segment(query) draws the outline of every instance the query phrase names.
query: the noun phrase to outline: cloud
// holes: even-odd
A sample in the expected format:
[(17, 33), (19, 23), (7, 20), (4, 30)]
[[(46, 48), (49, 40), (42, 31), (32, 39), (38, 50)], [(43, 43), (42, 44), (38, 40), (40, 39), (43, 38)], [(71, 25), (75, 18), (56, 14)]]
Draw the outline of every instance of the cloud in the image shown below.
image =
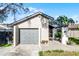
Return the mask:
[(38, 8), (29, 7), (29, 10), (32, 12), (36, 12), (40, 11), (43, 12), (43, 10)]

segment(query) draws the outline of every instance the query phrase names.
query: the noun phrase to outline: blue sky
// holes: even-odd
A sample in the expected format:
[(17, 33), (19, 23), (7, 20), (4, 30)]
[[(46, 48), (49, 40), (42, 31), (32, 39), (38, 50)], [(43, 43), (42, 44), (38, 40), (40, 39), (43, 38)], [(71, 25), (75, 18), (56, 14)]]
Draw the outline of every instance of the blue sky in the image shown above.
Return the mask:
[[(18, 18), (16, 19), (20, 19), (26, 16), (30, 13), (30, 14), (33, 13), (40, 11), (45, 13), (55, 18), (56, 18), (61, 15), (64, 15), (68, 17), (68, 18), (72, 18), (76, 21), (79, 21), (78, 18), (79, 20), (79, 3), (25, 3), (24, 6), (25, 7), (29, 8), (30, 10), (31, 11), (26, 14), (24, 14), (18, 15)], [(5, 22), (9, 23), (13, 21), (9, 19), (13, 17), (11, 17)]]

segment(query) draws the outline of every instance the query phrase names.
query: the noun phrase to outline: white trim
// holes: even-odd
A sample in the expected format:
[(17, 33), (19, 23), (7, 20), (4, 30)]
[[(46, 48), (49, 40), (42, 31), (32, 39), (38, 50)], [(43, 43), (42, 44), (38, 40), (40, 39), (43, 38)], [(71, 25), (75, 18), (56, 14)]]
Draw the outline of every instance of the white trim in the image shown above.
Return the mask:
[(39, 43), (39, 47), (41, 43), (40, 44), (41, 40), (41, 28), (39, 28), (39, 41), (38, 39)]
[(13, 35), (13, 45), (15, 48), (16, 44), (16, 26), (14, 26), (13, 30), (14, 28)]

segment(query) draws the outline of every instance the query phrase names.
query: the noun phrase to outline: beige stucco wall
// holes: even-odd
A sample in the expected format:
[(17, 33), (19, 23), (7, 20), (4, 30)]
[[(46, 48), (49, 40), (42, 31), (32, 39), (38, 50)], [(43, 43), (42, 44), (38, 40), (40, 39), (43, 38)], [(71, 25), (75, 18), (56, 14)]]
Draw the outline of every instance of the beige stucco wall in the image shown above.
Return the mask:
[[(32, 18), (24, 22), (20, 23), (14, 26), (17, 26), (19, 28), (38, 28), (39, 30), (39, 36), (38, 40), (39, 38), (39, 43), (43, 40), (49, 40), (49, 30), (47, 26), (47, 28), (43, 28), (42, 25), (41, 19), (42, 21), (41, 17), (42, 17), (40, 14), (39, 16)], [(18, 36), (19, 34), (14, 33), (15, 35), (14, 39), (16, 37), (17, 34), (17, 37), (20, 37)], [(18, 28), (17, 31), (13, 31), (16, 32), (18, 33)], [(18, 40), (19, 39), (17, 38), (14, 40)], [(49, 20), (45, 18), (43, 18), (46, 20)], [(48, 27), (48, 22), (47, 25)]]
[(40, 28), (41, 26), (40, 20), (40, 16), (36, 16), (38, 17), (31, 18), (31, 19), (21, 23), (17, 25), (19, 29), (20, 28)]
[(14, 48), (19, 42), (19, 33), (18, 26), (14, 26), (13, 31), (13, 40)]
[[(42, 18), (45, 19), (47, 22), (47, 27), (43, 27), (42, 25), (41, 32), (41, 41), (44, 40), (49, 41), (49, 25), (48, 27), (49, 23), (47, 18)], [(42, 24), (42, 23), (41, 22), (41, 24)]]
[(79, 37), (79, 30), (69, 30), (68, 32), (68, 36), (71, 37), (77, 37), (75, 38)]

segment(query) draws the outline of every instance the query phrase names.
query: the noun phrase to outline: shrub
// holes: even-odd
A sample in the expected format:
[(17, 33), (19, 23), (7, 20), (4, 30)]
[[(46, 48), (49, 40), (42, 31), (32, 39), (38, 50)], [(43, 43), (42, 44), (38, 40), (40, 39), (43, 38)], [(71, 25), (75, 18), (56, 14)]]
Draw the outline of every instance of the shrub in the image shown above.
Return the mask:
[(60, 41), (62, 33), (61, 29), (57, 29), (57, 33), (56, 31), (55, 36), (56, 40)]
[(40, 51), (39, 54), (41, 56), (43, 56), (43, 51)]
[(46, 40), (42, 40), (41, 43), (44, 44), (46, 43), (47, 45), (48, 41)]
[(69, 37), (69, 41), (70, 43), (73, 42), (76, 44), (79, 44), (79, 38)]

